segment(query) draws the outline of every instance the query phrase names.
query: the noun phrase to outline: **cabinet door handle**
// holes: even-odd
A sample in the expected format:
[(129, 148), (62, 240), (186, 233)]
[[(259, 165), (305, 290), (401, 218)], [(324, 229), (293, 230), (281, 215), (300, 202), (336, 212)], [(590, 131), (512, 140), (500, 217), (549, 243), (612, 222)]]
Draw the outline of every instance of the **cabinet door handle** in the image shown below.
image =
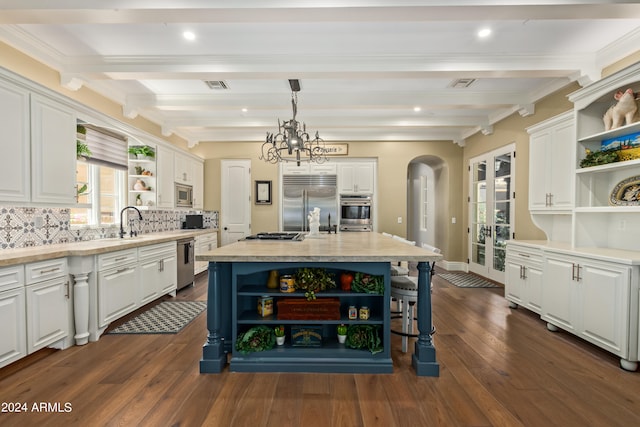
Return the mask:
[(579, 267), (574, 263), (572, 263), (572, 280), (577, 280), (576, 267)]
[(576, 266), (576, 281), (581, 281), (582, 279), (582, 277), (580, 275), (580, 271), (581, 267), (578, 263)]
[(519, 278), (522, 279), (523, 279), (523, 267), (522, 265), (518, 267), (520, 268), (519, 274)]
[(526, 266), (523, 265), (522, 268), (522, 279), (525, 280), (527, 279), (526, 272)]
[(124, 272), (129, 270), (129, 268), (122, 268), (124, 269), (120, 269), (115, 272), (117, 274)]
[(519, 253), (518, 255), (522, 257), (530, 258), (530, 255), (526, 254)]
[(70, 298), (70, 294), (69, 281), (66, 281), (65, 286), (65, 295), (66, 299), (68, 299)]
[(52, 268), (44, 270), (40, 270), (40, 274), (42, 274), (51, 273), (59, 270), (61, 268), (57, 267), (53, 267), (55, 268)]
[(126, 255), (125, 257), (121, 257), (115, 258), (115, 262), (122, 261), (122, 260), (126, 260), (127, 259)]

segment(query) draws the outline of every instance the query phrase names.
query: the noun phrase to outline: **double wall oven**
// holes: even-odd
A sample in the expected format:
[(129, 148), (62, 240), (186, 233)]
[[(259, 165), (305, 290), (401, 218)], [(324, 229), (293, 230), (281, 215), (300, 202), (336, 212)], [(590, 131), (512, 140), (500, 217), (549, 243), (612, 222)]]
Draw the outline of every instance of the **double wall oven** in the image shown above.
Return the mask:
[(372, 231), (373, 222), (372, 221), (372, 195), (340, 195), (340, 231)]

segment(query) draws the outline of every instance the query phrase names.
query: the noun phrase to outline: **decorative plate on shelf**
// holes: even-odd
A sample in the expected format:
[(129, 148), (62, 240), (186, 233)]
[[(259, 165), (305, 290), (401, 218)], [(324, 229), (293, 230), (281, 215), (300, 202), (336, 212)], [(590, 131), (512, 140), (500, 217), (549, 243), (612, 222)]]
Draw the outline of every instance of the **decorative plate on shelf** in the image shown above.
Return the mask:
[(626, 206), (640, 206), (640, 176), (633, 176), (619, 182), (612, 190), (609, 201), (611, 205)]

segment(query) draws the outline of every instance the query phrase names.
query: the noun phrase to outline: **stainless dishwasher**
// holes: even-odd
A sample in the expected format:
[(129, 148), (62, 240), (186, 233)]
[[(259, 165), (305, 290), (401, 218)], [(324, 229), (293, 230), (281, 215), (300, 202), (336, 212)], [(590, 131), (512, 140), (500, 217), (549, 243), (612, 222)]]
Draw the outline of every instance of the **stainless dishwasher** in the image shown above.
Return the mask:
[(194, 283), (194, 239), (183, 239), (177, 241), (177, 291)]

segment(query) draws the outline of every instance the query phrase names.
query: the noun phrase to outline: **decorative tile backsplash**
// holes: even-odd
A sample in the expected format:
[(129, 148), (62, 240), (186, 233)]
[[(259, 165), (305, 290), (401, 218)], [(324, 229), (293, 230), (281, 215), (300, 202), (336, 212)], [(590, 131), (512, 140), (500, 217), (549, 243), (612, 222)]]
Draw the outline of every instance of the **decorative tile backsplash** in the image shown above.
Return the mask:
[[(0, 249), (8, 249), (28, 247), (118, 237), (119, 226), (100, 227), (90, 228), (86, 227), (78, 228), (70, 226), (70, 208), (62, 208), (20, 207), (0, 206)], [(133, 221), (133, 228), (140, 233), (150, 233), (175, 230), (181, 228), (187, 214), (203, 213), (203, 227), (218, 229), (218, 211), (212, 211), (141, 210), (143, 221)], [(130, 217), (134, 218), (134, 212), (130, 211)], [(127, 223), (124, 230), (129, 231), (129, 227)]]

